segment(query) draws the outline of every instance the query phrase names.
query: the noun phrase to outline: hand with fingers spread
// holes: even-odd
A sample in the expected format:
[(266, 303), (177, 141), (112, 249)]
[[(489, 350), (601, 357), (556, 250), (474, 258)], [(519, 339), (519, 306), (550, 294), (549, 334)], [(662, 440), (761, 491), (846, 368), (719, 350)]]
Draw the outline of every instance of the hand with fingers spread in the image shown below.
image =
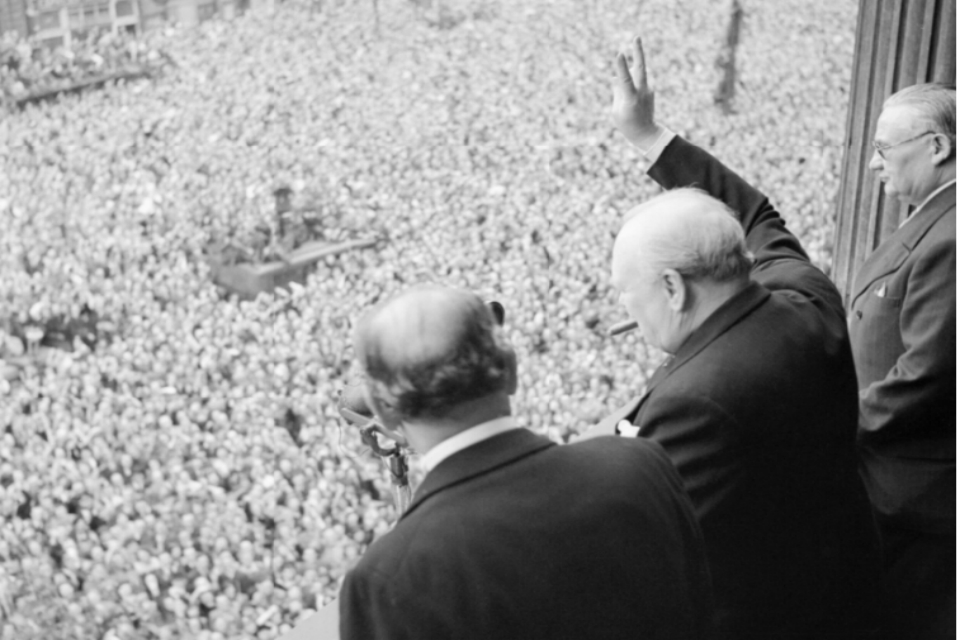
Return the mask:
[(611, 110), (616, 127), (631, 143), (642, 149), (647, 149), (654, 144), (663, 130), (654, 120), (654, 93), (648, 86), (644, 54), (640, 37), (636, 37), (633, 42), (632, 65), (628, 64), (627, 53), (619, 52), (616, 59), (617, 77), (614, 83), (614, 98)]

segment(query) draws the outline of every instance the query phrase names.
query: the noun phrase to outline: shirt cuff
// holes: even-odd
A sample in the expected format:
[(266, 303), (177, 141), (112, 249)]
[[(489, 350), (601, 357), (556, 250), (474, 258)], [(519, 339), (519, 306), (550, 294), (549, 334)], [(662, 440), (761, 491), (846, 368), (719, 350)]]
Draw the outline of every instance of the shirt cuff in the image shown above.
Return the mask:
[(656, 163), (662, 153), (668, 144), (676, 137), (676, 133), (665, 127), (661, 126), (661, 133), (653, 144), (647, 149), (640, 149), (641, 153), (643, 154), (648, 167)]

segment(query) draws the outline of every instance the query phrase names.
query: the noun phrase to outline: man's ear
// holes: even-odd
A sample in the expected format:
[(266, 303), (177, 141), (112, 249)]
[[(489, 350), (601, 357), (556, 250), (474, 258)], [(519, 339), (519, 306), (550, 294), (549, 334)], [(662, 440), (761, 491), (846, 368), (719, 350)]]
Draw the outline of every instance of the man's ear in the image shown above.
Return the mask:
[(688, 294), (686, 282), (677, 270), (668, 268), (663, 270), (660, 275), (660, 279), (661, 291), (665, 297), (669, 308), (676, 312), (683, 311), (688, 301)]
[(931, 158), (933, 166), (938, 166), (949, 160), (954, 155), (954, 151), (947, 136), (938, 132), (937, 134), (931, 137), (931, 143), (933, 151)]

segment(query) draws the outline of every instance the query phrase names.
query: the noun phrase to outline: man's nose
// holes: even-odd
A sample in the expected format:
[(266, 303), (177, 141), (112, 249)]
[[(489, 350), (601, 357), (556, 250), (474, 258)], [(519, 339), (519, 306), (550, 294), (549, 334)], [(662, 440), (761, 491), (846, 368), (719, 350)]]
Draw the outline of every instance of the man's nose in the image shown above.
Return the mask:
[(883, 166), (883, 160), (877, 150), (874, 150), (869, 162), (868, 166), (871, 170), (875, 171), (879, 171)]

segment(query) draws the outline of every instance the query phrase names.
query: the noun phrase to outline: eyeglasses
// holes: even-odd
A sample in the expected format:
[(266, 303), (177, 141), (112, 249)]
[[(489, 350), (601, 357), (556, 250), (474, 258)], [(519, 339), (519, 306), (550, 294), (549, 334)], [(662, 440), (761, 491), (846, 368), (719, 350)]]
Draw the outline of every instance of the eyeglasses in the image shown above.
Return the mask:
[(891, 145), (882, 145), (875, 141), (872, 143), (875, 150), (882, 159), (886, 159), (885, 152), (896, 147), (909, 143), (929, 134), (937, 134), (933, 131), (926, 131), (916, 136)]

